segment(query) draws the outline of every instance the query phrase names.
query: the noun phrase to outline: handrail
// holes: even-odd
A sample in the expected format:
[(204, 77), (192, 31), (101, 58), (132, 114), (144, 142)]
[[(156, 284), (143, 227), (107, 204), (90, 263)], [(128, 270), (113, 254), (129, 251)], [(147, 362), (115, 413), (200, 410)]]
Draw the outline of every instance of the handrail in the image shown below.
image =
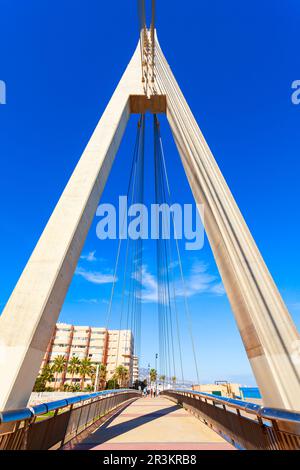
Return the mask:
[(239, 399), (229, 398), (203, 392), (180, 388), (182, 389), (172, 389), (162, 392), (165, 396), (179, 405), (191, 412), (223, 438), (230, 442), (238, 449), (257, 450), (300, 450), (300, 412), (266, 407), (258, 404), (244, 401)]
[(300, 422), (300, 412), (287, 410), (276, 408), (271, 408), (237, 399), (233, 399), (225, 397), (219, 397), (215, 395), (203, 392), (185, 389), (165, 390), (174, 393), (186, 393), (195, 395), (205, 399), (209, 399), (217, 403), (231, 407), (237, 409), (242, 410), (248, 413), (254, 414), (264, 419), (272, 420), (277, 421), (287, 421), (299, 424)]
[(49, 412), (50, 411), (55, 411), (77, 403), (82, 402), (103, 396), (104, 397), (108, 395), (115, 395), (126, 392), (137, 392), (133, 389), (115, 389), (113, 390), (109, 390), (83, 395), (72, 397), (67, 398), (62, 400), (57, 400), (52, 402), (44, 403), (30, 407), (14, 410), (4, 411), (0, 412), (0, 423), (16, 422), (25, 420), (33, 418), (35, 416), (41, 415)]
[(281, 409), (262, 407), (259, 413), (260, 416), (266, 419), (274, 420), (279, 421), (288, 421), (290, 422), (299, 424), (300, 422), (300, 413), (287, 410)]

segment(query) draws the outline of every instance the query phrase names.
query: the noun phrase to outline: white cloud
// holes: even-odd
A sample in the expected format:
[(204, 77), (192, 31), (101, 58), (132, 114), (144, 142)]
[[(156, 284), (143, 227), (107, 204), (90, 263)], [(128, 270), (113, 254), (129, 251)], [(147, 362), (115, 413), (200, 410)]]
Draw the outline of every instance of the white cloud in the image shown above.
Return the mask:
[[(219, 296), (224, 295), (225, 291), (222, 283), (220, 282), (219, 277), (209, 274), (208, 269), (208, 265), (201, 262), (194, 262), (189, 274), (185, 278), (185, 286), (183, 286), (181, 279), (176, 279), (174, 282), (176, 297), (191, 297), (203, 293), (208, 293)], [(132, 277), (138, 281), (141, 279), (142, 290), (141, 291), (140, 297), (143, 302), (158, 302), (158, 285), (156, 277), (149, 272), (147, 266), (143, 265), (141, 269), (141, 273), (136, 272), (132, 274)]]
[(178, 266), (179, 266), (179, 262), (176, 260), (177, 261), (173, 261), (169, 263), (169, 269), (172, 269)]
[(188, 298), (202, 293), (210, 293), (220, 295), (222, 295), (219, 278), (217, 276), (211, 275), (208, 271), (208, 265), (200, 261), (193, 262), (193, 264), (189, 274), (185, 276), (185, 287), (180, 279), (175, 282), (175, 288), (177, 296), (183, 297), (185, 294)]
[(211, 292), (217, 295), (224, 295), (225, 293), (225, 289), (222, 282), (221, 282), (217, 284), (215, 284), (215, 285), (211, 287), (210, 292)]
[(96, 251), (91, 251), (93, 252), (90, 252), (86, 255), (82, 255), (80, 258), (89, 262), (92, 262), (97, 260), (97, 258), (95, 256)]
[(98, 304), (102, 303), (105, 304), (109, 304), (109, 301), (106, 299), (102, 298), (102, 299), (93, 298), (87, 299), (89, 298), (82, 298), (77, 301), (79, 303), (94, 304)]
[(142, 289), (140, 297), (143, 302), (157, 302), (158, 300), (157, 280), (156, 279), (151, 273), (149, 273), (146, 265), (141, 266), (141, 272), (136, 272), (132, 273), (132, 278), (137, 280), (138, 282), (140, 278), (141, 275), (142, 283)]
[(79, 267), (75, 270), (75, 274), (80, 276), (82, 277), (89, 282), (95, 284), (101, 284), (112, 283), (114, 280), (114, 276), (110, 274), (104, 274), (100, 272), (94, 271), (88, 271), (83, 268)]
[(77, 301), (80, 303), (94, 304), (98, 304), (99, 302), (99, 300), (95, 298), (88, 299), (82, 298)]
[(300, 302), (294, 302), (296, 303), (291, 303), (290, 306), (291, 310), (298, 311), (300, 311)]

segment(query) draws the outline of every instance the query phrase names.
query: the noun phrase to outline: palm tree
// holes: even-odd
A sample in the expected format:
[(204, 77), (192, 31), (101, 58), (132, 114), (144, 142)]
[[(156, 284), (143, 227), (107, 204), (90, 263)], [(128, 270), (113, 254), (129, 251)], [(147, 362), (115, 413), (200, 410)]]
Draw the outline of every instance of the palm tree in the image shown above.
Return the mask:
[(67, 371), (71, 374), (71, 385), (73, 385), (73, 383), (74, 375), (79, 373), (80, 369), (81, 362), (79, 358), (77, 356), (73, 356), (69, 362), (69, 363)]
[(171, 378), (173, 385), (175, 385), (177, 380), (176, 376), (174, 376)]
[(120, 386), (124, 386), (125, 380), (126, 382), (129, 378), (129, 372), (127, 368), (122, 365), (119, 365), (115, 370), (115, 376)]
[[(92, 380), (92, 384), (91, 387), (97, 391), (100, 389), (104, 389), (105, 387), (107, 370), (105, 365), (103, 364), (97, 364), (94, 368), (94, 372), (91, 376)], [(95, 388), (95, 382), (97, 378), (97, 383)], [(100, 388), (99, 386), (100, 383)]]
[(151, 383), (156, 382), (157, 376), (157, 371), (155, 369), (151, 369), (149, 375), (150, 373), (150, 379)]
[(40, 374), (37, 378), (34, 387), (34, 391), (38, 392), (42, 392), (45, 391), (47, 382), (51, 382), (54, 376), (53, 370), (49, 364), (46, 364)]
[[(54, 363), (52, 369), (55, 375), (54, 391), (55, 389), (56, 391), (56, 387), (58, 376), (58, 374), (62, 374), (65, 370), (67, 362), (66, 357), (62, 355), (60, 355), (55, 358)], [(61, 388), (63, 385), (64, 384), (61, 384)]]
[(45, 383), (53, 381), (54, 375), (53, 367), (50, 366), (50, 364), (46, 364), (42, 371), (41, 376), (44, 379)]
[(129, 372), (128, 368), (125, 368), (124, 379), (124, 387), (125, 385), (128, 386), (129, 382)]
[(106, 390), (110, 390), (114, 389), (119, 388), (119, 386), (117, 382), (117, 378), (114, 374), (106, 383)]
[(95, 372), (95, 368), (92, 364), (90, 359), (88, 358), (86, 358), (81, 361), (79, 372), (81, 377), (81, 389), (85, 388), (84, 387), (85, 377), (87, 376), (92, 377)]
[(74, 392), (78, 392), (80, 391), (80, 387), (79, 383), (75, 383), (74, 385), (69, 386), (69, 391)]
[(99, 376), (100, 388), (101, 390), (105, 389), (106, 380), (107, 370), (106, 366), (104, 364), (100, 364), (99, 372)]

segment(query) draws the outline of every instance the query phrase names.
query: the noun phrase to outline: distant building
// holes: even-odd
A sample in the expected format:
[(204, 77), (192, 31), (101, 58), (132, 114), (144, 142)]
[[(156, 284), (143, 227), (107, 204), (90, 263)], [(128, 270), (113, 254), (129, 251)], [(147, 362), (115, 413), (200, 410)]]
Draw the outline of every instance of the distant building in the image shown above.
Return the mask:
[(225, 381), (221, 381), (213, 384), (207, 384), (193, 385), (192, 388), (193, 390), (201, 392), (213, 394), (213, 395), (226, 397), (231, 398), (239, 397), (240, 395), (240, 384), (234, 383), (230, 383)]
[(129, 330), (108, 330), (107, 333), (108, 338), (106, 352), (106, 357), (103, 362), (107, 368), (107, 380), (109, 380), (114, 374), (117, 366), (122, 365), (128, 369), (129, 373), (129, 385), (132, 385), (133, 381), (133, 350), (134, 344), (132, 332)]
[[(67, 365), (72, 357), (77, 357), (81, 360), (88, 357), (95, 366), (102, 364), (105, 365), (107, 370), (106, 381), (112, 378), (115, 372), (116, 366), (122, 365), (128, 369), (129, 373), (128, 385), (132, 385), (134, 378), (134, 365), (133, 346), (134, 342), (131, 330), (108, 330), (104, 328), (84, 326), (78, 326), (62, 323), (57, 323), (52, 338), (49, 343), (47, 350), (42, 362), (40, 373), (46, 364), (53, 364), (56, 356), (64, 356), (67, 361)], [(57, 377), (57, 384), (61, 387), (66, 384), (76, 383), (80, 383), (82, 379), (79, 374), (71, 375), (68, 371), (66, 367), (64, 372)], [(87, 376), (84, 380), (84, 388), (92, 384), (92, 379)]]
[(139, 380), (139, 363), (138, 356), (134, 355), (133, 358), (133, 378), (132, 376), (133, 383), (134, 383)]

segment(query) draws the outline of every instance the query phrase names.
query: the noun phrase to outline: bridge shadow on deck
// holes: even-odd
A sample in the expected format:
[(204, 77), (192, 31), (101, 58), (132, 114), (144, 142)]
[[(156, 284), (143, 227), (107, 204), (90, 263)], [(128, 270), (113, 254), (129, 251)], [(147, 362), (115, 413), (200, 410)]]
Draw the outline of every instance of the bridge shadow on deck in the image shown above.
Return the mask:
[[(93, 433), (76, 446), (77, 450), (78, 449), (83, 446), (86, 451), (96, 446), (104, 443), (116, 437), (126, 433), (138, 427), (165, 416), (182, 408), (178, 407), (180, 406), (174, 405), (163, 409), (154, 411), (130, 420), (127, 420), (123, 422), (110, 426), (124, 411), (124, 409), (122, 410), (112, 417)], [(126, 414), (124, 416), (126, 419)]]

